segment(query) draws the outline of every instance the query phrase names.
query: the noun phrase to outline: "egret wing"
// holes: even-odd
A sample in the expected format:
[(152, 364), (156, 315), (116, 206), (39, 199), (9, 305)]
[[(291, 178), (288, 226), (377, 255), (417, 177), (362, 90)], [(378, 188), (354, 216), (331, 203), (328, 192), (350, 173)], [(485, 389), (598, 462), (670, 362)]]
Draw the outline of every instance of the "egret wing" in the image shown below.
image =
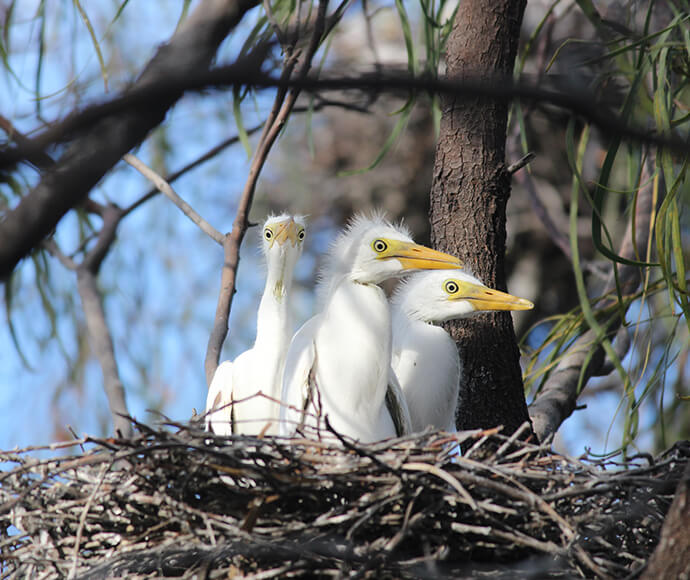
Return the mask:
[(293, 337), (287, 353), (283, 378), (281, 417), (281, 435), (290, 435), (294, 433), (297, 427), (304, 423), (305, 413), (309, 405), (310, 393), (309, 381), (315, 362), (315, 352), (314, 341), (321, 317), (314, 316), (302, 325)]
[(412, 432), (412, 422), (408, 406), (402, 389), (396, 375), (391, 367), (389, 373), (388, 385), (385, 398), (385, 403), (395, 426), (396, 434), (399, 437), (408, 434)]
[(233, 391), (233, 363), (230, 361), (225, 361), (219, 365), (215, 372), (208, 392), (206, 404), (206, 429), (220, 435), (231, 435), (233, 432), (233, 415), (232, 411)]

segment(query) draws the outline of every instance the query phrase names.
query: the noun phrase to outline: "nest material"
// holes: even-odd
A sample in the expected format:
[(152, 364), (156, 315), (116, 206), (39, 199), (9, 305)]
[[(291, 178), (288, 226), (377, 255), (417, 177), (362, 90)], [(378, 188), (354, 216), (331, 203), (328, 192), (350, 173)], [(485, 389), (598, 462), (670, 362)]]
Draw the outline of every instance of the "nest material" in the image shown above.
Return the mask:
[[(127, 577), (267, 578), (308, 577), (402, 578), (624, 577), (641, 570), (653, 550), (665, 515), (690, 453), (690, 444), (679, 445), (657, 459), (637, 458), (620, 470), (616, 464), (572, 459), (491, 431), (446, 434), (433, 431), (367, 446), (346, 441), (214, 436), (192, 427), (158, 431), (139, 425), (141, 436), (131, 441), (86, 439), (69, 444), (93, 447), (80, 455), (39, 460), (25, 452), (0, 453), (0, 460), (14, 466), (0, 475), (0, 578)], [(456, 440), (474, 443), (463, 457), (456, 456)]]

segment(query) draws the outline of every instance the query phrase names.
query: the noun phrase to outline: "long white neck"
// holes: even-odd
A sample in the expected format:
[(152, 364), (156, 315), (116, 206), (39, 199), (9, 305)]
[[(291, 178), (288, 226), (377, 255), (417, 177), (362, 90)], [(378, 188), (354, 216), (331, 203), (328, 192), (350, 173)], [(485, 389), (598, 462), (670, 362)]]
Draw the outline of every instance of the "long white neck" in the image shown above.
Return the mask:
[(282, 271), (269, 267), (266, 283), (257, 314), (257, 329), (255, 347), (266, 347), (266, 352), (279, 352), (284, 356), (290, 336), (291, 323), (289, 308), (289, 301), (293, 275), (291, 269), (283, 266)]

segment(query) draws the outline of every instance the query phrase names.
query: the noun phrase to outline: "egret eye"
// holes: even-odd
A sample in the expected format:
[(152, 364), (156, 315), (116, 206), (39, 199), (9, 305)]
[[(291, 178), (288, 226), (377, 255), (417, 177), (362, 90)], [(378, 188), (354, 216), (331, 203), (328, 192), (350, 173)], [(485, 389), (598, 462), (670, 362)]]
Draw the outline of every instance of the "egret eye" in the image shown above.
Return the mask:
[(265, 240), (269, 241), (272, 240), (273, 236), (273, 233), (271, 229), (267, 228), (264, 231), (264, 236)]
[(453, 280), (449, 280), (444, 283), (444, 289), (447, 293), (451, 295), (456, 293), (459, 291), (459, 287), (457, 283)]
[(305, 230), (303, 229), (301, 229), (297, 235), (298, 239), (301, 241), (303, 241), (305, 237)]
[(385, 241), (381, 239), (377, 239), (372, 243), (372, 247), (377, 253), (381, 253), (387, 250), (388, 246), (388, 245)]

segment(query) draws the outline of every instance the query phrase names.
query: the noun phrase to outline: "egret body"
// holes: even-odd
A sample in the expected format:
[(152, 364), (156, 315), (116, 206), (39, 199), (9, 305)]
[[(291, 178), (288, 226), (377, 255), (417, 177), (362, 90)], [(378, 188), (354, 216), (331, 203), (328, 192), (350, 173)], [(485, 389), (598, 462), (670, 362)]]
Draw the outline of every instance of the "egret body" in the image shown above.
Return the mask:
[(283, 386), (283, 422), (281, 427), (287, 435), (301, 424), (322, 428), (321, 421), (326, 415), (334, 429), (340, 433), (365, 442), (375, 441), (396, 435), (395, 423), (386, 403), (390, 371), (391, 341), (391, 320), (389, 307), (384, 291), (376, 284), (414, 269), (461, 268), (458, 258), (415, 244), (404, 228), (392, 225), (380, 216), (369, 218), (359, 216), (354, 219), (334, 243), (327, 257), (319, 289), (323, 311), (311, 319), (296, 333), (288, 351)]
[(254, 346), (240, 355), (233, 361), (225, 361), (216, 370), (208, 392), (206, 407), (206, 420), (207, 428), (218, 434), (228, 435), (233, 433), (256, 434), (278, 434), (279, 404), (285, 356), (291, 333), (289, 302), (295, 264), (301, 254), (305, 231), (304, 219), (299, 216), (280, 215), (268, 218), (262, 227), (262, 248), (267, 268), (267, 278), (257, 315), (257, 332)]
[(526, 310), (534, 307), (530, 301), (487, 287), (475, 277), (458, 270), (419, 272), (400, 283), (391, 299), (393, 339), (391, 364), (404, 393), (410, 414), (413, 431), (420, 431), (429, 426), (455, 432), (455, 417), (462, 370), (456, 344), (444, 329), (433, 324), (453, 319), (468, 317), (478, 312), (506, 310)]

